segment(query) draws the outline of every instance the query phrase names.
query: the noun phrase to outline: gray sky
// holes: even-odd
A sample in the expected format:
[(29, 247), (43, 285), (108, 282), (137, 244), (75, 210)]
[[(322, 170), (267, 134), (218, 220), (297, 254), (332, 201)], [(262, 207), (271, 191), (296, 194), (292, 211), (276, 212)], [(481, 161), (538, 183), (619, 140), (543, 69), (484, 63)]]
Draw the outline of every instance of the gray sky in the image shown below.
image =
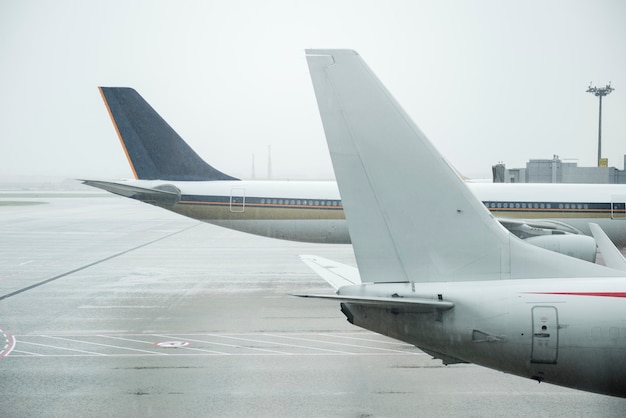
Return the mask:
[(51, 1), (3, 0), (0, 5), (0, 177), (49, 175), (76, 178), (127, 178), (132, 176), (96, 86), (133, 86), (206, 161), (228, 174), (250, 179), (253, 153), (258, 179), (266, 175), (267, 147), (271, 144), (274, 179), (326, 179), (334, 177), (304, 55), (304, 48), (352, 48), (359, 52), (444, 156), (464, 175), (489, 178), (491, 165), (503, 160), (510, 168), (523, 166), (529, 158), (576, 158), (581, 166), (596, 165), (598, 100), (586, 91), (590, 81), (601, 87), (611, 80), (616, 90), (603, 100), (603, 156), (609, 158), (609, 165), (622, 169), (626, 145), (626, 2), (622, 0), (505, 1), (501, 0), (450, 1), (344, 1), (336, 0), (296, 1), (118, 1)]

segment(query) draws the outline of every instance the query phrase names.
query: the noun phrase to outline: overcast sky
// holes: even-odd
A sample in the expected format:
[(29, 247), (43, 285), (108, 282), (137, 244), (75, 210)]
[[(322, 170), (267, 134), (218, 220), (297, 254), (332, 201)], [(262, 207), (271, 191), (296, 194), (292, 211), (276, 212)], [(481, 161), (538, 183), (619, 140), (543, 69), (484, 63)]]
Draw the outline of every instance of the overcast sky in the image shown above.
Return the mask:
[(305, 59), (304, 48), (355, 48), (440, 151), (461, 173), (473, 177), (491, 178), (491, 165), (503, 161), (509, 168), (523, 167), (529, 158), (573, 158), (582, 166), (596, 165), (598, 99), (585, 91), (591, 82), (600, 87), (611, 81), (615, 91), (603, 100), (603, 156), (609, 158), (609, 165), (622, 169), (626, 145), (626, 0), (505, 1), (501, 0), (453, 1), (324, 1), (153, 1), (55, 1), (3, 0), (0, 4), (0, 177), (47, 175), (74, 178), (128, 178), (133, 177), (96, 86), (133, 86), (206, 161), (228, 174), (250, 179), (254, 154), (257, 179), (266, 176), (268, 145), (272, 152), (272, 169), (275, 179), (329, 179), (334, 177)]

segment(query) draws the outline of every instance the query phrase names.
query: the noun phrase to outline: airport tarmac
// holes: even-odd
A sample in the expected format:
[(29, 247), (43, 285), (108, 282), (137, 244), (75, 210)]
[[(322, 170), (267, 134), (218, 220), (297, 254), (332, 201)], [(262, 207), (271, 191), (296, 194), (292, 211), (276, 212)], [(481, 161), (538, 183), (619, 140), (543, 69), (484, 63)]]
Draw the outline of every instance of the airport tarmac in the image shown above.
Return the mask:
[(200, 223), (136, 201), (98, 194), (0, 194), (0, 417), (62, 416), (103, 417), (138, 416), (231, 417), (256, 416), (341, 417), (538, 416), (587, 416), (618, 417), (626, 415), (626, 400), (563, 388), (512, 376), (473, 365), (445, 366), (409, 345), (351, 326), (334, 301), (294, 298), (293, 293), (333, 291), (298, 259), (297, 254), (315, 254), (347, 263), (355, 263), (351, 246), (296, 243), (253, 236)]

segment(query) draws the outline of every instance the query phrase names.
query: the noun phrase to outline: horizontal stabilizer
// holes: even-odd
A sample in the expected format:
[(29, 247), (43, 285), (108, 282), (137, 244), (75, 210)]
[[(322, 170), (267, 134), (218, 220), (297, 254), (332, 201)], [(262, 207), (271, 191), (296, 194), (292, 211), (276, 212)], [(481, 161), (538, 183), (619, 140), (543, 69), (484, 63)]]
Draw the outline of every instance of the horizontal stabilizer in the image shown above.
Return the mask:
[(358, 270), (357, 268), (340, 263), (321, 257), (310, 255), (299, 255), (303, 262), (336, 289), (344, 286), (360, 284), (361, 282)]
[(397, 309), (407, 313), (426, 313), (436, 311), (443, 311), (448, 310), (454, 307), (454, 303), (447, 301), (423, 298), (384, 297), (369, 297), (357, 296), (335, 295), (294, 295), (300, 297), (315, 298), (330, 299), (342, 302), (364, 305), (375, 306), (382, 308)]
[(594, 223), (589, 223), (589, 227), (598, 247), (606, 266), (617, 270), (626, 271), (626, 260), (619, 250), (612, 242), (600, 226)]
[(84, 184), (111, 192), (111, 193), (149, 203), (164, 205), (172, 205), (178, 202), (181, 196), (180, 191), (174, 185), (163, 185), (158, 189), (144, 188), (115, 182), (92, 180), (81, 180)]

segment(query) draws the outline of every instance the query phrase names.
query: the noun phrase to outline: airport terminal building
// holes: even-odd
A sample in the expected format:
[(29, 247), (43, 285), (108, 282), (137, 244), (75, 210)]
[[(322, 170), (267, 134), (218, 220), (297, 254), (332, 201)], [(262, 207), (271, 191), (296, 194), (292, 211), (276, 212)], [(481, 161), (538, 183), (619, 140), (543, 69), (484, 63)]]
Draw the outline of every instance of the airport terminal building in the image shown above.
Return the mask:
[[(577, 162), (564, 162), (556, 155), (551, 159), (532, 159), (527, 162), (525, 168), (519, 168), (507, 169), (503, 163), (492, 166), (493, 180), (494, 183), (568, 183), (591, 184), (626, 184), (626, 170), (620, 170), (614, 167), (609, 167), (605, 162), (604, 166), (596, 167), (578, 167)], [(624, 157), (624, 167), (626, 167), (626, 154)]]

